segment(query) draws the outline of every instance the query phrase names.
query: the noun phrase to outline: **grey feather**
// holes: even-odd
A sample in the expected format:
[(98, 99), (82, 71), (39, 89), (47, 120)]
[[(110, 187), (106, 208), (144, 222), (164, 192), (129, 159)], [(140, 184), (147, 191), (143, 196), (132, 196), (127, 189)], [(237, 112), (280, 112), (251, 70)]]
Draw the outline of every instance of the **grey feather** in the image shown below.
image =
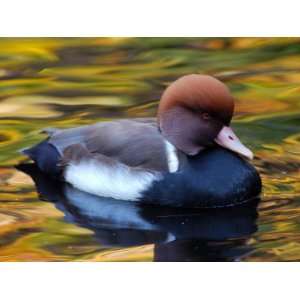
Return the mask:
[(158, 171), (167, 171), (168, 167), (165, 146), (165, 141), (158, 129), (155, 118), (143, 118), (139, 119), (126, 119), (106, 122), (102, 122), (87, 126), (55, 131), (47, 141), (55, 147), (63, 157), (66, 148), (72, 145), (79, 144), (88, 150), (86, 155), (99, 154), (115, 159), (115, 160), (132, 167), (138, 167)]

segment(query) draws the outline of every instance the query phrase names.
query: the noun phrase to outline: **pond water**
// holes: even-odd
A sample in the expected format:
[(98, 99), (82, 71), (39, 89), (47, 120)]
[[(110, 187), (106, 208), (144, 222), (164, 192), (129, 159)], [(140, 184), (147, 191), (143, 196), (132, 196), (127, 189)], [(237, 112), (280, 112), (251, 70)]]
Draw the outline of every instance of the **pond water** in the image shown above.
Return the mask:
[[(246, 261), (300, 261), (300, 39), (295, 38), (66, 38), (8, 39), (3, 37), (0, 41), (0, 261), (164, 261), (168, 260), (191, 261), (213, 260)], [(227, 83), (236, 98), (236, 110), (233, 125), (242, 141), (255, 152), (254, 163), (262, 176), (263, 192), (256, 212), (256, 204), (224, 211), (183, 211), (179, 213), (166, 208), (145, 210), (139, 206), (90, 198), (70, 189), (67, 197), (36, 173), (30, 177), (13, 166), (27, 160), (17, 151), (43, 139), (43, 135), (39, 133), (43, 127), (59, 127), (64, 128), (117, 118), (154, 116), (161, 92), (172, 80), (184, 74), (193, 73), (212, 74)], [(33, 178), (38, 186), (38, 194)]]

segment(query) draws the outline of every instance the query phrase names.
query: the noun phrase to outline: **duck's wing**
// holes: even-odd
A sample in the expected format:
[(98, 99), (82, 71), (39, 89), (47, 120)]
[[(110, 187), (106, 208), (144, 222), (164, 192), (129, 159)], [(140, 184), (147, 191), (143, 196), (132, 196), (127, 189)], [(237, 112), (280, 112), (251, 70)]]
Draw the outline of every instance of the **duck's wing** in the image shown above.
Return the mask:
[[(96, 155), (100, 154), (106, 156), (130, 167), (138, 167), (158, 171), (168, 171), (168, 163), (166, 143), (159, 131), (156, 124), (156, 120), (153, 118), (141, 119), (127, 119), (107, 122), (103, 122), (92, 125), (62, 130), (52, 130), (48, 142), (55, 147), (62, 157), (64, 157), (64, 152), (70, 145), (80, 145), (88, 151), (89, 155)], [(71, 150), (76, 152), (76, 147)]]
[(88, 193), (103, 197), (107, 197), (117, 199), (133, 201), (138, 201), (146, 190), (152, 185), (154, 181), (159, 181), (162, 177), (161, 173), (157, 171), (148, 169), (144, 167), (135, 167), (129, 166), (111, 157), (98, 153), (92, 153), (88, 151), (86, 147), (81, 144), (74, 144), (69, 146), (64, 150), (62, 159), (59, 163), (63, 170), (63, 177), (65, 181), (71, 184), (78, 189)]

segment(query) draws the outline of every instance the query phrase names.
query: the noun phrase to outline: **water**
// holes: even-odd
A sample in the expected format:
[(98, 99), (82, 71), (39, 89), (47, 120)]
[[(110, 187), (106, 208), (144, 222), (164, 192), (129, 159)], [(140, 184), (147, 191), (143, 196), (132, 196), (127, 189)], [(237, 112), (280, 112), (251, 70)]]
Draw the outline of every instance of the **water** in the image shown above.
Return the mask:
[[(0, 44), (0, 261), (132, 261), (179, 260), (300, 261), (300, 155), (300, 86), (300, 39), (294, 38), (124, 38), (12, 39), (1, 38)], [(256, 214), (255, 203), (249, 207), (216, 212), (186, 211), (178, 212), (168, 209), (154, 210), (117, 202), (97, 201), (70, 190), (67, 198), (47, 182), (45, 195), (38, 195), (34, 182), (29, 176), (13, 167), (26, 159), (16, 151), (44, 139), (39, 130), (45, 127), (69, 127), (122, 117), (141, 117), (154, 116), (161, 92), (168, 83), (181, 75), (194, 72), (215, 75), (228, 84), (236, 98), (236, 112), (233, 125), (242, 141), (256, 153), (254, 163), (262, 175), (264, 190)]]

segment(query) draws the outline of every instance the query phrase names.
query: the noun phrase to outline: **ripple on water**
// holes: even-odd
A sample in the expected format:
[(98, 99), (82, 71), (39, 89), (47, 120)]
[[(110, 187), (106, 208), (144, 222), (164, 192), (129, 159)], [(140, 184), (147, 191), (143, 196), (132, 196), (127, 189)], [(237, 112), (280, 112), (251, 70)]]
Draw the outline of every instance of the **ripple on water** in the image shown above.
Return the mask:
[[(108, 38), (63, 38), (13, 39), (0, 39), (0, 165), (0, 261), (63, 261), (67, 260), (100, 261), (146, 261), (154, 259), (155, 247), (151, 244), (128, 247), (109, 247), (96, 240), (92, 231), (70, 222), (64, 218), (64, 214), (51, 203), (40, 201), (33, 182), (29, 177), (14, 169), (14, 165), (26, 159), (16, 151), (35, 143), (44, 138), (39, 132), (45, 127), (69, 127), (117, 118), (154, 116), (160, 95), (165, 86), (178, 76), (189, 73), (204, 73), (215, 75), (228, 84), (237, 99), (236, 115), (233, 124), (241, 139), (255, 151), (254, 163), (261, 173), (264, 187), (262, 201), (259, 208), (258, 231), (242, 242), (245, 247), (251, 246), (253, 250), (238, 254), (240, 260), (255, 261), (281, 261), (300, 260), (299, 210), (300, 194), (300, 111), (299, 90), (300, 70), (299, 38)], [(217, 252), (229, 248), (225, 246), (211, 245), (207, 249)], [(201, 241), (196, 250), (202, 255), (206, 245)], [(232, 248), (238, 253), (237, 247)]]

